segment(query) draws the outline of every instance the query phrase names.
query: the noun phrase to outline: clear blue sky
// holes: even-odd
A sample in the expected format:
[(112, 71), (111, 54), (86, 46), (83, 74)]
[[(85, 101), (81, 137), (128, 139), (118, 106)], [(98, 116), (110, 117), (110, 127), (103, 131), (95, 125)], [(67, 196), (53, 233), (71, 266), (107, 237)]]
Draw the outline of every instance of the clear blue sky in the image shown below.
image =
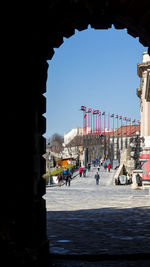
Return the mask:
[(137, 63), (142, 62), (142, 53), (148, 50), (140, 44), (137, 38), (135, 39), (128, 34), (126, 30), (115, 30), (114, 28), (107, 30), (94, 30), (89, 27), (89, 29), (81, 32), (76, 31), (74, 35), (68, 39), (64, 38), (64, 43), (56, 50), (52, 60), (48, 62), (49, 64), (47, 87), (47, 92), (45, 95), (47, 99), (47, 111), (45, 115), (47, 122), (47, 129), (45, 137), (50, 137), (53, 133), (58, 133), (62, 135), (77, 126), (82, 126), (82, 112), (79, 110), (81, 105), (85, 105), (89, 108), (98, 109), (103, 112), (104, 111), (140, 120), (140, 105), (138, 97), (136, 95), (136, 89), (140, 84), (140, 80), (137, 74)]

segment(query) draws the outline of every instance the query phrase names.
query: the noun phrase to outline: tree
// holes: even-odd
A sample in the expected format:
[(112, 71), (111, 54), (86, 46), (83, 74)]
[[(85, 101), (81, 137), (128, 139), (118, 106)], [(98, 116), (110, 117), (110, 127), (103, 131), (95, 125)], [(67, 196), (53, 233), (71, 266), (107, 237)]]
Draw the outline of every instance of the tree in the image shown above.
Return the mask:
[(60, 153), (63, 149), (63, 145), (62, 145), (64, 141), (63, 135), (62, 137), (60, 134), (54, 133), (56, 134), (54, 134), (47, 140), (47, 144), (51, 151), (56, 153)]

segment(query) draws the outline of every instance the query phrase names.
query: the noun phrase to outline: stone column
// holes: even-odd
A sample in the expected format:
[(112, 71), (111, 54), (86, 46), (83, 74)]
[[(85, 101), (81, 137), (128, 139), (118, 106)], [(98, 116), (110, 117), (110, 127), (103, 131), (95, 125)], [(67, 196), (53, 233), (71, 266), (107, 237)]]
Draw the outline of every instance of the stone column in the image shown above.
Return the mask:
[[(5, 136), (4, 149), (2, 152), (3, 158), (1, 162), (4, 170), (4, 174), (1, 180), (1, 196), (5, 193), (3, 200), (3, 209), (1, 212), (1, 224), (0, 243), (2, 248), (1, 252), (4, 257), (5, 254), (5, 263), (14, 264), (16, 266), (22, 266), (24, 262), (29, 264), (29, 266), (44, 266), (48, 260), (49, 246), (46, 233), (46, 206), (43, 197), (45, 193), (45, 182), (42, 176), (45, 172), (45, 161), (42, 156), (45, 152), (45, 140), (43, 137), (46, 127), (46, 122), (43, 113), (45, 113), (46, 107), (45, 97), (43, 95), (46, 89), (46, 82), (48, 65), (45, 60), (37, 57), (33, 59), (33, 56), (18, 62), (18, 67), (16, 70), (17, 78), (22, 77), (22, 82), (14, 84), (7, 91), (7, 105), (5, 108), (5, 124), (3, 124), (3, 131)], [(29, 67), (26, 70), (24, 65)], [(16, 59), (15, 68), (17, 63)]]
[(150, 135), (150, 102), (147, 101), (146, 96), (146, 91), (148, 80), (149, 76), (148, 78), (150, 67), (150, 55), (149, 57), (148, 53), (143, 53), (143, 62), (138, 64), (137, 71), (138, 69), (138, 75), (141, 79), (140, 86), (141, 87), (137, 89), (137, 94), (141, 101), (140, 105), (141, 111), (141, 136), (145, 137)]

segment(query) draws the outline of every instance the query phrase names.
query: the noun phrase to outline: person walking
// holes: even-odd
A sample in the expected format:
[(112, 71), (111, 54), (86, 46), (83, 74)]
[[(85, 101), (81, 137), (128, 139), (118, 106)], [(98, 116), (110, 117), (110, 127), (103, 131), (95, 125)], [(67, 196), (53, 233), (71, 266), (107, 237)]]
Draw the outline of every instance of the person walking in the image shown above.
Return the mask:
[(107, 169), (107, 164), (105, 160), (103, 167), (104, 165), (105, 172)]
[(86, 177), (86, 167), (84, 167), (83, 170), (83, 177)]
[(95, 175), (96, 183), (96, 185), (99, 185), (99, 181), (100, 177), (98, 171)]
[(88, 171), (90, 171), (91, 165), (92, 164), (88, 163)]
[(107, 166), (108, 170), (108, 172), (110, 172), (111, 166), (110, 162)]
[(81, 167), (80, 166), (79, 171), (80, 177), (82, 177), (83, 168)]
[(62, 174), (60, 172), (57, 176), (57, 178), (59, 186), (61, 186), (62, 176)]
[(71, 174), (68, 173), (66, 177), (66, 187), (67, 185), (70, 186), (71, 184)]
[(71, 184), (71, 174), (68, 174), (68, 186), (72, 185)]

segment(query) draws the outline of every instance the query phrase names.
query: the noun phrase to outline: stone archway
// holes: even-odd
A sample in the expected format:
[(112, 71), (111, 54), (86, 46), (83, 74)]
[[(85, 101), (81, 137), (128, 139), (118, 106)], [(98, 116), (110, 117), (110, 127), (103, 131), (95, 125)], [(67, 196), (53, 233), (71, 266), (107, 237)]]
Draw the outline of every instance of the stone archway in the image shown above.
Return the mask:
[[(138, 1), (120, 0), (115, 1), (111, 0), (96, 1), (88, 0), (66, 0), (66, 2), (59, 0), (26, 3), (20, 10), (20, 14), (17, 13), (14, 6), (11, 11), (17, 22), (9, 24), (8, 34), (9, 51), (6, 47), (6, 53), (8, 57), (9, 66), (13, 78), (10, 85), (5, 81), (5, 98), (6, 106), (3, 117), (4, 118), (2, 142), (6, 144), (2, 150), (3, 160), (4, 179), (1, 180), (1, 194), (5, 193), (1, 202), (2, 206), (2, 210), (0, 234), (0, 240), (2, 245), (4, 260), (19, 265), (23, 265), (23, 260), (27, 264), (33, 261), (42, 266), (47, 265), (48, 253), (48, 241), (46, 235), (46, 214), (45, 203), (42, 197), (45, 193), (45, 185), (41, 175), (45, 172), (45, 163), (42, 156), (45, 152), (45, 141), (43, 137), (46, 127), (46, 123), (43, 114), (45, 113), (46, 105), (44, 94), (46, 90), (47, 69), (48, 67), (47, 60), (52, 58), (54, 52), (53, 48), (58, 47), (63, 43), (63, 37), (69, 37), (75, 33), (75, 29), (80, 31), (86, 29), (89, 24), (95, 29), (109, 29), (113, 23), (116, 29), (127, 29), (128, 33), (134, 37), (139, 37), (139, 41), (145, 46), (149, 47), (150, 54), (150, 25), (149, 21), (150, 13), (150, 5), (149, 0)], [(13, 56), (12, 61), (8, 56)], [(8, 74), (6, 70), (6, 76), (8, 79)]]

